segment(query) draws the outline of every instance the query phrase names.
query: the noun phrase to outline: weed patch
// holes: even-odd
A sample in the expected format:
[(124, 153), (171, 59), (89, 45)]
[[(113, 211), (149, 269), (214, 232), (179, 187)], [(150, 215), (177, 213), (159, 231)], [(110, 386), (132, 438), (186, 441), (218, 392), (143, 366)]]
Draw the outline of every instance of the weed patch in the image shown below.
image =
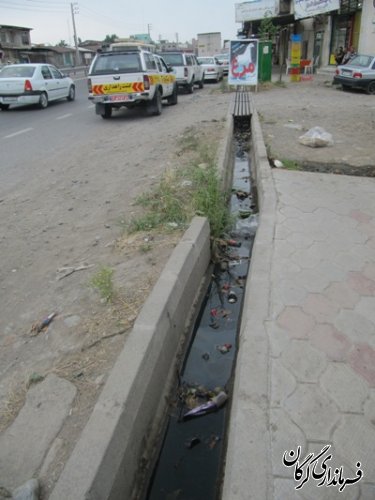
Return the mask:
[(217, 173), (216, 164), (216, 154), (218, 143), (206, 141), (204, 136), (198, 128), (190, 127), (178, 141), (178, 156), (183, 156), (182, 164), (177, 168), (170, 169), (165, 172), (158, 186), (149, 192), (142, 195), (136, 200), (136, 204), (142, 208), (142, 214), (130, 220), (127, 226), (128, 233), (154, 230), (162, 228), (169, 230), (185, 228), (195, 214), (205, 216), (209, 219), (212, 236), (218, 238), (229, 222), (226, 193), (223, 192), (220, 179)]
[(113, 274), (113, 269), (106, 267), (102, 267), (91, 279), (90, 283), (92, 287), (96, 289), (100, 294), (101, 298), (107, 302), (111, 302), (114, 297)]

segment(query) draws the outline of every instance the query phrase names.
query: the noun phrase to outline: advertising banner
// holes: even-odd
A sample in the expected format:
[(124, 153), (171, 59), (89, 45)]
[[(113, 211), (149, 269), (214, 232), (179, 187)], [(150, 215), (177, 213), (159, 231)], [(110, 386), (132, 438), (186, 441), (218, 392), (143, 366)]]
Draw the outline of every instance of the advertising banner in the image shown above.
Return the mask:
[(235, 21), (240, 22), (263, 19), (265, 17), (275, 17), (278, 12), (278, 3), (274, 0), (254, 0), (249, 2), (239, 3), (235, 4)]
[(295, 19), (299, 19), (303, 18), (312, 17), (316, 15), (325, 13), (334, 10), (338, 10), (340, 7), (340, 0), (294, 0), (294, 15)]
[(240, 40), (230, 41), (230, 59), (228, 79), (228, 85), (252, 85), (256, 86), (258, 83), (258, 40), (244, 39)]

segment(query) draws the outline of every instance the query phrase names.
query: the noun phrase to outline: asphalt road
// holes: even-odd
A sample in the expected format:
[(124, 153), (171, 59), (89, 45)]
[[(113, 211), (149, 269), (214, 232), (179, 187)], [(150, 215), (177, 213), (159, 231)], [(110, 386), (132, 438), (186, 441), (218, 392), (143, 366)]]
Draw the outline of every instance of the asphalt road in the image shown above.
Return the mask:
[(1, 190), (14, 187), (19, 183), (27, 182), (30, 177), (39, 174), (30, 165), (38, 166), (48, 158), (52, 167), (55, 163), (54, 158), (61, 152), (65, 151), (68, 157), (73, 144), (87, 142), (98, 134), (103, 126), (102, 119), (96, 115), (94, 106), (88, 99), (86, 78), (76, 79), (76, 99), (73, 103), (66, 100), (51, 102), (46, 110), (41, 110), (36, 107), (14, 107), (5, 112), (0, 112), (0, 141), (1, 161), (0, 165), (1, 179)]

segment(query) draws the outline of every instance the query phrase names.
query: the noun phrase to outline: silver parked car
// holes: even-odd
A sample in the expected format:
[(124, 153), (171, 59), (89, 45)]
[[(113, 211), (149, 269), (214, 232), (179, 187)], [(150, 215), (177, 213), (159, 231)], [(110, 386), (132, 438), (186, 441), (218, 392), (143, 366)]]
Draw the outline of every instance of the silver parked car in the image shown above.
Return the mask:
[(223, 79), (223, 68), (220, 62), (214, 57), (198, 57), (198, 61), (200, 65), (204, 68), (205, 80), (213, 80), (217, 82)]
[(218, 54), (214, 56), (221, 64), (223, 69), (223, 74), (226, 75), (228, 74), (229, 70), (229, 54), (223, 53), (222, 54)]
[(75, 98), (75, 85), (73, 80), (60, 72), (55, 66), (48, 64), (38, 64), (30, 63), (28, 64), (17, 64), (5, 65), (0, 72), (0, 109), (6, 110), (12, 105), (30, 105), (37, 104), (42, 109), (46, 108), (51, 101), (65, 98), (72, 102)]
[(375, 56), (365, 55), (355, 55), (346, 65), (339, 65), (336, 70), (336, 73), (333, 80), (333, 84), (341, 84), (343, 90), (346, 90), (350, 88), (364, 89), (369, 94), (375, 94)]

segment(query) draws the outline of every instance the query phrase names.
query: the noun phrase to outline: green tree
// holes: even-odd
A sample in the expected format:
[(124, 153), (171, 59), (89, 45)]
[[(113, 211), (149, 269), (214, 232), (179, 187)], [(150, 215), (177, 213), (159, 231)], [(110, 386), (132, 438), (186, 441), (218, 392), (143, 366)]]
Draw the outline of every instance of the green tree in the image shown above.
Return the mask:
[(60, 42), (56, 45), (59, 47), (67, 47), (68, 45), (65, 40), (60, 40)]
[(115, 34), (111, 34), (113, 35), (106, 35), (105, 40), (104, 38), (104, 43), (114, 43), (118, 38), (119, 37)]
[(278, 31), (278, 27), (274, 25), (272, 21), (272, 17), (266, 16), (261, 20), (261, 21), (258, 32), (261, 41), (262, 40), (272, 40), (275, 35), (276, 35)]

